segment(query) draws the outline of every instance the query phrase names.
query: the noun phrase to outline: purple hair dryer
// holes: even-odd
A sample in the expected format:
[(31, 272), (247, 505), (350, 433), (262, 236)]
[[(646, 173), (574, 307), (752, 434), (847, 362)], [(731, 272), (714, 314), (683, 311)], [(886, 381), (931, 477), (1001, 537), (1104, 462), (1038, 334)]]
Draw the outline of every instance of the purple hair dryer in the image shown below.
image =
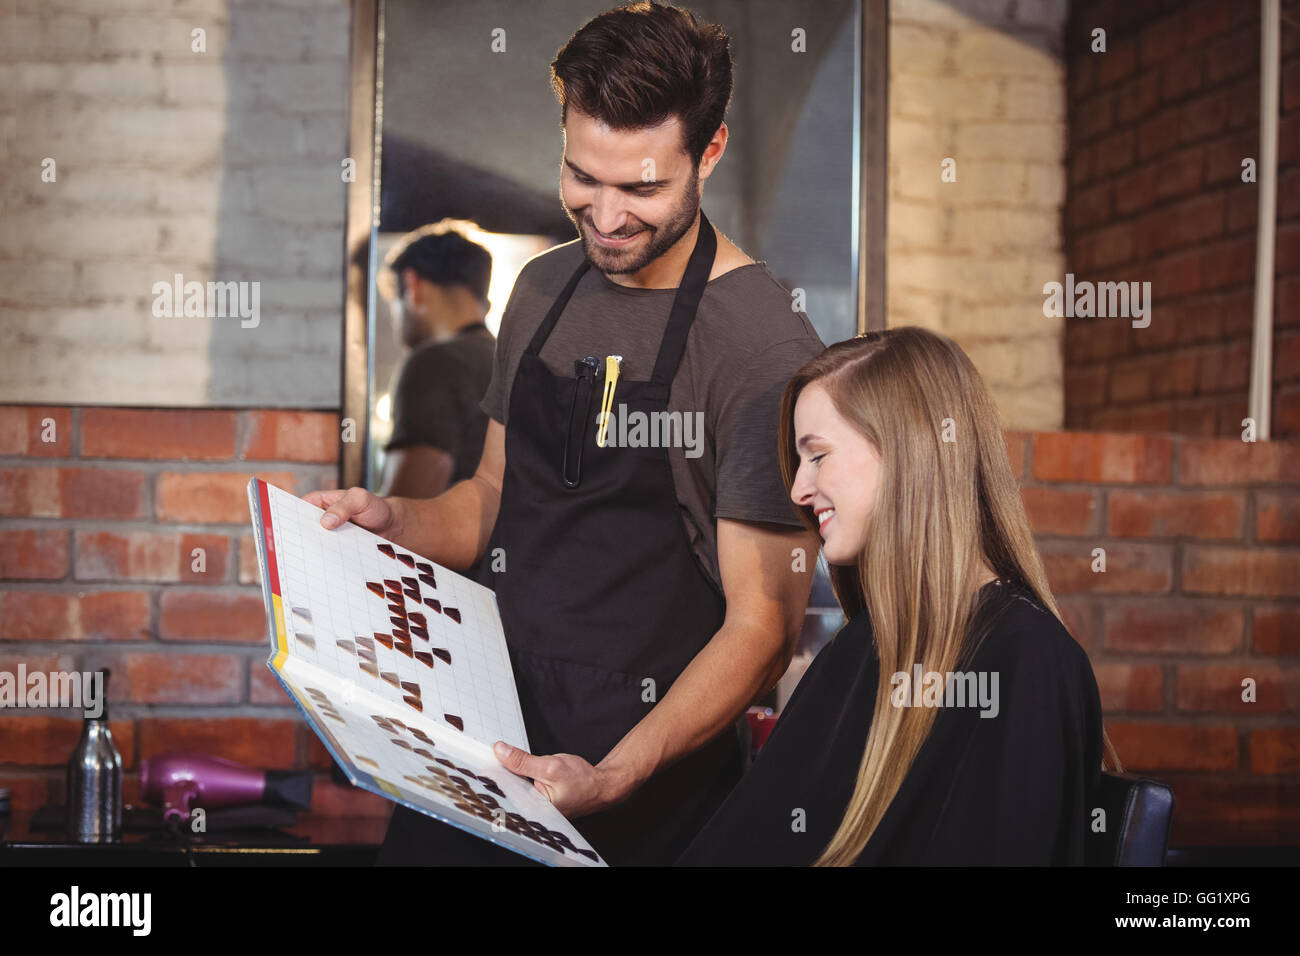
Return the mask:
[(189, 751), (181, 751), (144, 759), (141, 766), (140, 791), (143, 801), (162, 807), (164, 821), (188, 821), (193, 808), (202, 806), (205, 810), (253, 804), (263, 804), (301, 810), (309, 810), (312, 785), (311, 771), (260, 771), (229, 760)]

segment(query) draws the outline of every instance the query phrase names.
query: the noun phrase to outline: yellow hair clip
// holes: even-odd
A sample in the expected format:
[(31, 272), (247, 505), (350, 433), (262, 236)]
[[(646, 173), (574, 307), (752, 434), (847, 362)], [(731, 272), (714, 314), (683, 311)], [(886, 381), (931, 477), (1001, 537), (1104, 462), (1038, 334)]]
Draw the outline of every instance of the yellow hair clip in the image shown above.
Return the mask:
[(606, 356), (605, 380), (597, 439), (597, 447), (605, 447), (607, 435), (609, 414), (612, 408), (614, 392), (621, 366), (622, 356), (617, 355)]

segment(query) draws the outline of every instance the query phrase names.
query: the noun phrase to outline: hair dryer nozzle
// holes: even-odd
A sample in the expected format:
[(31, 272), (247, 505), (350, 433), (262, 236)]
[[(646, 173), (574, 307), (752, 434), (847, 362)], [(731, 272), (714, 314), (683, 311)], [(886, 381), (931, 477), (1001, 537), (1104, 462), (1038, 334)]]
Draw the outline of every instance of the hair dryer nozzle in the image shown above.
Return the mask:
[(268, 804), (306, 811), (310, 809), (312, 788), (312, 771), (281, 771), (271, 770), (266, 772), (266, 781), (264, 802)]

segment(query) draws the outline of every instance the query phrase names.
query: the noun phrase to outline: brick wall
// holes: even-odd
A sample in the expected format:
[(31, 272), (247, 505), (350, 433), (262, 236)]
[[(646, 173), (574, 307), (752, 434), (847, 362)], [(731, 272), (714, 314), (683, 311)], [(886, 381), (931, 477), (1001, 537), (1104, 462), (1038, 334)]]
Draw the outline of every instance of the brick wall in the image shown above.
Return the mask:
[[(1077, 278), (1095, 281), (1150, 281), (1153, 303), (1150, 327), (1136, 329), (1123, 319), (1066, 319), (1066, 428), (1238, 436), (1247, 410), (1253, 307), (1258, 184), (1242, 182), (1242, 160), (1259, 154), (1259, 3), (1229, 0), (1172, 3), (1090, 0), (1073, 4), (1066, 32), (1069, 78), (1069, 190), (1065, 220), (1065, 261)], [(1300, 27), (1300, 2), (1282, 4), (1292, 22), (1282, 25), (1282, 77), (1279, 157), (1272, 427), (1274, 437), (1300, 437)], [(1107, 52), (1090, 52), (1091, 31), (1106, 28)]]
[[(1300, 835), (1300, 442), (1245, 443), (1239, 440), (1147, 435), (1057, 432), (1015, 436), (1009, 443), (1022, 483), (1022, 493), (1066, 624), (1091, 657), (1100, 688), (1107, 729), (1127, 769), (1148, 773), (1174, 785), (1177, 803), (1172, 841), (1174, 845), (1256, 843)], [(1257, 683), (1256, 702), (1242, 702), (1244, 678)], [(1104, 549), (1105, 573), (1093, 570), (1096, 548)]]
[[(298, 493), (335, 484), (335, 415), (251, 410), (160, 411), (9, 406), (0, 414), (0, 670), (114, 668), (109, 695), (114, 731), (126, 762), (131, 800), (140, 758), (189, 746), (260, 767), (318, 769), (317, 811), (358, 816), (386, 814), (387, 801), (328, 783), (328, 757), (266, 668), (266, 631), (243, 486), (253, 473)], [(1137, 435), (1010, 432), (1010, 455), (1067, 624), (1093, 660), (1112, 737), (1128, 767), (1172, 781), (1179, 797), (1175, 843), (1252, 841), (1274, 832), (1300, 833), (1300, 486), (1300, 444)], [(0, 713), (0, 780), (26, 808), (62, 796), (62, 768), (78, 734), (79, 719), (36, 712)], [(1257, 703), (1240, 702), (1243, 676), (1258, 682)], [(1093, 572), (1094, 548), (1105, 549), (1106, 573)], [(206, 549), (206, 570), (192, 570), (195, 547)], [(55, 422), (54, 442), (42, 441), (48, 418)]]
[[(890, 5), (889, 178), (887, 261), (888, 325), (920, 325), (949, 335), (966, 350), (989, 386), (1008, 427), (1053, 430), (1063, 423), (1062, 320), (1043, 316), (1042, 284), (1064, 273), (1059, 212), (1065, 196), (1065, 70), (1061, 54), (1065, 0), (1011, 3), (985, 0), (892, 0)], [(954, 160), (955, 181), (942, 179), (944, 159)]]
[[(11, 0), (1, 5), (0, 130), (4, 130), (5, 168), (0, 184), (5, 226), (0, 235), (0, 402), (195, 407), (208, 406), (330, 408), (339, 402), (341, 337), (336, 325), (343, 294), (343, 222), (347, 187), (340, 176), (346, 141), (350, 9), (347, 0)], [(153, 284), (172, 282), (177, 273), (187, 281), (259, 282), (259, 324), (245, 328), (238, 317), (155, 317)], [(54, 160), (55, 181), (43, 179), (45, 160)], [(202, 31), (204, 49), (195, 49), (195, 31)]]
[[(310, 767), (319, 771), (312, 810), (323, 815), (385, 815), (389, 801), (329, 782), (330, 758), (266, 667), (268, 639), (245, 488), (253, 474), (294, 492), (337, 486), (337, 414), (313, 412), (208, 409), (191, 411), (0, 405), (0, 670), (14, 673), (20, 661), (30, 670), (112, 670), (108, 694), (112, 730), (126, 767), (125, 799), (136, 800), (140, 759), (172, 750), (193, 748), (262, 768)], [(63, 800), (63, 767), (78, 738), (82, 720), (63, 711), (0, 711), (0, 785), (13, 789), (16, 811), (23, 816), (48, 800)]]

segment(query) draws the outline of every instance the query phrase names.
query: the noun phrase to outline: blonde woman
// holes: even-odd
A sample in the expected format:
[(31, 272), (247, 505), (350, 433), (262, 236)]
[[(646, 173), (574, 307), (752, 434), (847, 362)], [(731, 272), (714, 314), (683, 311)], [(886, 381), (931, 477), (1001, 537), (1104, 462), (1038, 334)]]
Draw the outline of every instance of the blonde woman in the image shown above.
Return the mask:
[(1082, 864), (1104, 738), (1097, 686), (1087, 656), (1060, 622), (1010, 466), (995, 407), (974, 365), (953, 341), (920, 328), (902, 327), (837, 343), (803, 366), (785, 390), (780, 427), (781, 468), (790, 496), (807, 525), (820, 531), (834, 591), (848, 622), (806, 671), (754, 765), (679, 861), (687, 865)]

